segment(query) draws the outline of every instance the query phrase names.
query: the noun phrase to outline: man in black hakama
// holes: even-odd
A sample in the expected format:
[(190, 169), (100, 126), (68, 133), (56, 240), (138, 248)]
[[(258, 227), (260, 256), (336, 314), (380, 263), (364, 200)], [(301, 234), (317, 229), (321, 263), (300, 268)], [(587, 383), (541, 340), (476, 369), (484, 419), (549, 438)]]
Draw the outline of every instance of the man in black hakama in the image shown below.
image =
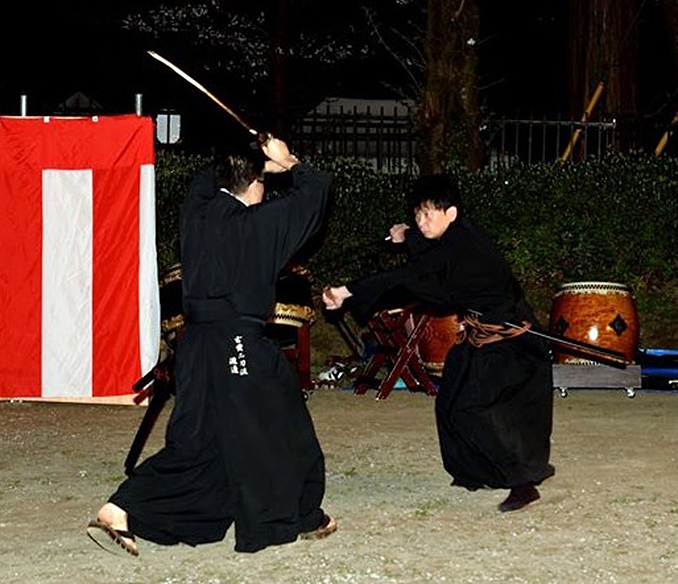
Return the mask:
[[(186, 543), (194, 545), (222, 540), (231, 523), (235, 523), (235, 551), (254, 552), (267, 546), (294, 541), (298, 537), (317, 538), (333, 533), (337, 524), (320, 509), (325, 487), (324, 459), (294, 370), (275, 344), (263, 335), (263, 328), (275, 305), (275, 281), (288, 260), (320, 227), (327, 201), (330, 176), (299, 163), (283, 142), (272, 137), (261, 147), (268, 160), (256, 160), (250, 155), (225, 156), (220, 165), (197, 175), (181, 214), (183, 308), (187, 325), (177, 347), (175, 404), (166, 433), (166, 447), (139, 465), (104, 505), (88, 528), (89, 535), (103, 546), (113, 542), (135, 556), (138, 552), (134, 535), (162, 544)], [(291, 186), (284, 197), (263, 203), (263, 172), (291, 172)]]
[[(477, 347), (467, 341), (451, 349), (446, 360), (435, 408), (439, 439), (444, 467), (454, 479), (453, 484), (473, 490), (483, 487), (511, 490), (509, 496), (499, 507), (502, 512), (521, 508), (540, 497), (536, 486), (555, 472), (549, 461), (553, 394), (550, 360), (546, 343), (534, 335), (523, 334)], [(535, 318), (507, 264), (485, 234), (481, 233), (460, 211), (456, 184), (443, 176), (421, 177), (415, 186), (411, 203), (418, 229), (410, 229), (404, 224), (393, 225), (391, 232), (393, 241), (407, 246), (410, 256), (406, 267), (326, 290), (323, 298), (328, 309), (338, 309), (347, 299), (359, 313), (367, 315), (374, 311), (387, 292), (404, 291), (433, 306), (464, 316), (469, 309), (482, 314), (480, 326), (506, 321), (535, 323)], [(473, 335), (467, 323), (467, 332)]]

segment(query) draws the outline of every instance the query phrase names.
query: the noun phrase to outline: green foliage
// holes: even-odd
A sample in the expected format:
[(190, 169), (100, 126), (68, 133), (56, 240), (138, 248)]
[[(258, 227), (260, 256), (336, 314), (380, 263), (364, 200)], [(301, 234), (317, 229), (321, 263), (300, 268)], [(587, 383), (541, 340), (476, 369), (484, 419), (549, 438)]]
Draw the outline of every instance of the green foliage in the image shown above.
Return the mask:
[(346, 158), (312, 160), (315, 166), (325, 169), (333, 176), (331, 207), (322, 245), (309, 261), (309, 266), (319, 287), (325, 284), (343, 282), (392, 267), (399, 259), (385, 252), (388, 247), (384, 239), (393, 223), (406, 221), (405, 194), (408, 190), (411, 178), (405, 175), (393, 175), (374, 171), (366, 161)]
[(191, 181), (194, 175), (198, 170), (209, 162), (209, 157), (196, 154), (187, 154), (180, 151), (162, 150), (157, 153), (156, 162), (156, 213), (157, 219), (156, 228), (157, 248), (159, 269), (161, 273), (173, 264), (179, 261), (179, 216), (183, 202), (188, 193)]
[[(493, 238), (507, 258), (542, 321), (547, 321), (553, 295), (563, 283), (575, 281), (611, 281), (628, 284), (636, 294), (641, 320), (641, 333), (646, 344), (669, 344), (678, 342), (678, 192), (678, 160), (639, 155), (614, 155), (601, 161), (592, 160), (562, 167), (547, 165), (518, 165), (501, 172), (489, 169), (471, 173), (461, 168), (450, 169), (459, 177), (466, 209), (470, 217)], [(335, 176), (336, 200), (324, 245), (313, 258), (314, 268), (321, 276), (321, 283), (338, 283), (377, 271), (394, 263), (394, 258), (379, 252), (379, 243), (392, 223), (406, 220), (404, 198), (411, 178), (380, 174), (357, 162), (335, 160), (324, 166)]]
[[(558, 286), (565, 282), (594, 280), (620, 282), (630, 285), (637, 297), (642, 324), (653, 322), (650, 330), (644, 327), (643, 332), (658, 340), (678, 337), (678, 305), (672, 292), (678, 279), (678, 161), (639, 154), (635, 155), (615, 155), (600, 161), (591, 160), (562, 168), (545, 165), (516, 166), (501, 173), (486, 170), (476, 174), (462, 174), (460, 178), (471, 215), (477, 223), (494, 236), (542, 317), (550, 308), (550, 299)], [(659, 313), (664, 317), (660, 322), (652, 316)]]
[[(470, 207), (469, 211), (477, 223), (493, 234), (518, 276), (530, 293), (539, 297), (536, 303), (543, 312), (549, 308), (544, 296), (553, 293), (563, 282), (593, 280), (628, 283), (637, 295), (640, 314), (653, 303), (649, 296), (663, 296), (671, 306), (666, 290), (672, 288), (678, 276), (678, 161), (638, 154), (629, 156), (616, 155), (599, 161), (593, 160), (560, 168), (546, 165), (517, 166), (504, 173), (486, 171), (461, 177)], [(678, 308), (674, 303), (673, 314), (677, 316)]]
[[(676, 346), (678, 335), (678, 160), (640, 155), (615, 155), (600, 161), (587, 161), (562, 167), (545, 165), (518, 165), (503, 171), (486, 169), (472, 174), (460, 168), (452, 169), (459, 177), (466, 209), (471, 218), (493, 238), (507, 258), (542, 321), (548, 320), (551, 299), (561, 283), (588, 280), (621, 282), (631, 286), (637, 298), (644, 346)], [(402, 258), (388, 253), (384, 238), (393, 223), (407, 221), (405, 199), (412, 177), (376, 172), (365, 162), (348, 158), (317, 159), (310, 163), (333, 174), (333, 201), (329, 210), (327, 226), (308, 261), (317, 293), (325, 284), (338, 284), (395, 266)], [(161, 269), (178, 260), (178, 212), (194, 172), (207, 161), (205, 157), (165, 153), (158, 157), (158, 245)]]
[(678, 166), (674, 160), (643, 156), (616, 156), (599, 161), (591, 161), (559, 168), (544, 165), (518, 166), (505, 173), (486, 172), (466, 177), (465, 190), (475, 221), (493, 233), (518, 273), (532, 280), (542, 281), (583, 280), (608, 280), (634, 283), (636, 279), (665, 279), (678, 276), (678, 262), (675, 255), (678, 234), (676, 230)]

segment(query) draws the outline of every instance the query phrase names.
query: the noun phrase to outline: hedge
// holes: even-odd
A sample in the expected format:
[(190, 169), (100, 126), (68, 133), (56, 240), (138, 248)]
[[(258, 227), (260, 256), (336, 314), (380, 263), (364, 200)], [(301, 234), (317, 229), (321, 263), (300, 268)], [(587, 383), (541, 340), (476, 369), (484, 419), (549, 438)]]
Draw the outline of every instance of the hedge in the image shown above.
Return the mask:
[(161, 274), (171, 266), (180, 261), (179, 242), (179, 214), (193, 177), (198, 170), (209, 163), (210, 159), (207, 155), (187, 153), (180, 151), (162, 150), (157, 153), (156, 162), (156, 233), (159, 270)]
[[(629, 285), (637, 296), (641, 325), (641, 341), (647, 346), (676, 346), (678, 338), (678, 160), (641, 155), (620, 155), (563, 166), (541, 165), (517, 165), (502, 171), (486, 169), (472, 174), (460, 168), (450, 168), (460, 181), (465, 208), (470, 217), (496, 241), (508, 260), (542, 320), (547, 317), (554, 292), (565, 282), (592, 280), (620, 282)], [(300, 255), (313, 274), (316, 293), (328, 283), (338, 283), (391, 267), (403, 259), (391, 254), (383, 240), (393, 222), (407, 221), (405, 195), (413, 180), (411, 176), (387, 174), (373, 170), (367, 162), (351, 159), (335, 158), (310, 161), (333, 174), (333, 198), (324, 232)], [(158, 156), (158, 242), (160, 270), (178, 260), (177, 211), (194, 172), (208, 160), (202, 155), (163, 154)]]

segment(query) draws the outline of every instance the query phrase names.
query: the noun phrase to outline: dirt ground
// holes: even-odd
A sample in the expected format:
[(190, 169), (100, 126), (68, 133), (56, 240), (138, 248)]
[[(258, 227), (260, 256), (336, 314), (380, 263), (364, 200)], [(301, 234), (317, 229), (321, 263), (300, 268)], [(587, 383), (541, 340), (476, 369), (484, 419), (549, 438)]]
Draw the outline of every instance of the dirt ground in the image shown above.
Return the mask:
[[(144, 411), (142, 407), (0, 402), (0, 572), (4, 583), (205, 583), (407, 583), (434, 582), (467, 583), (678, 583), (678, 393), (641, 391), (631, 400), (622, 392), (606, 390), (572, 391), (568, 398), (555, 397), (553, 455), (557, 475), (543, 484), (541, 501), (518, 513), (502, 515), (495, 508), (507, 492), (486, 490), (472, 493), (453, 487), (440, 464), (434, 424), (432, 397), (396, 391), (385, 402), (336, 389), (315, 391), (308, 402), (327, 460), (326, 509), (339, 520), (339, 531), (330, 538), (315, 542), (301, 541), (248, 555), (234, 553), (232, 531), (222, 543), (192, 548), (185, 546), (161, 547), (141, 540), (139, 559), (109, 555), (87, 540), (84, 527), (99, 505), (123, 478), (123, 461)], [(167, 412), (166, 408), (143, 455), (161, 446)]]

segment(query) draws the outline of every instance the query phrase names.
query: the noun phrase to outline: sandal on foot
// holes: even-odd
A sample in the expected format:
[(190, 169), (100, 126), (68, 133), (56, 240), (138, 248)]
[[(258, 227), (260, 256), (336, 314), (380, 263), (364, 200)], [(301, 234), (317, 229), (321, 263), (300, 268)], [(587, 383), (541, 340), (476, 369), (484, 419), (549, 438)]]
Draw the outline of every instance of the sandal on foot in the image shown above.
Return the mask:
[(299, 536), (302, 539), (315, 540), (324, 538), (330, 535), (336, 531), (338, 527), (336, 519), (329, 516), (325, 515), (323, 520), (319, 527), (312, 531), (300, 533)]
[(128, 543), (137, 544), (134, 535), (128, 531), (114, 528), (108, 524), (98, 520), (91, 520), (87, 527), (87, 534), (91, 540), (95, 542), (101, 548), (111, 553), (118, 554), (122, 550), (135, 557), (139, 555), (137, 547)]

